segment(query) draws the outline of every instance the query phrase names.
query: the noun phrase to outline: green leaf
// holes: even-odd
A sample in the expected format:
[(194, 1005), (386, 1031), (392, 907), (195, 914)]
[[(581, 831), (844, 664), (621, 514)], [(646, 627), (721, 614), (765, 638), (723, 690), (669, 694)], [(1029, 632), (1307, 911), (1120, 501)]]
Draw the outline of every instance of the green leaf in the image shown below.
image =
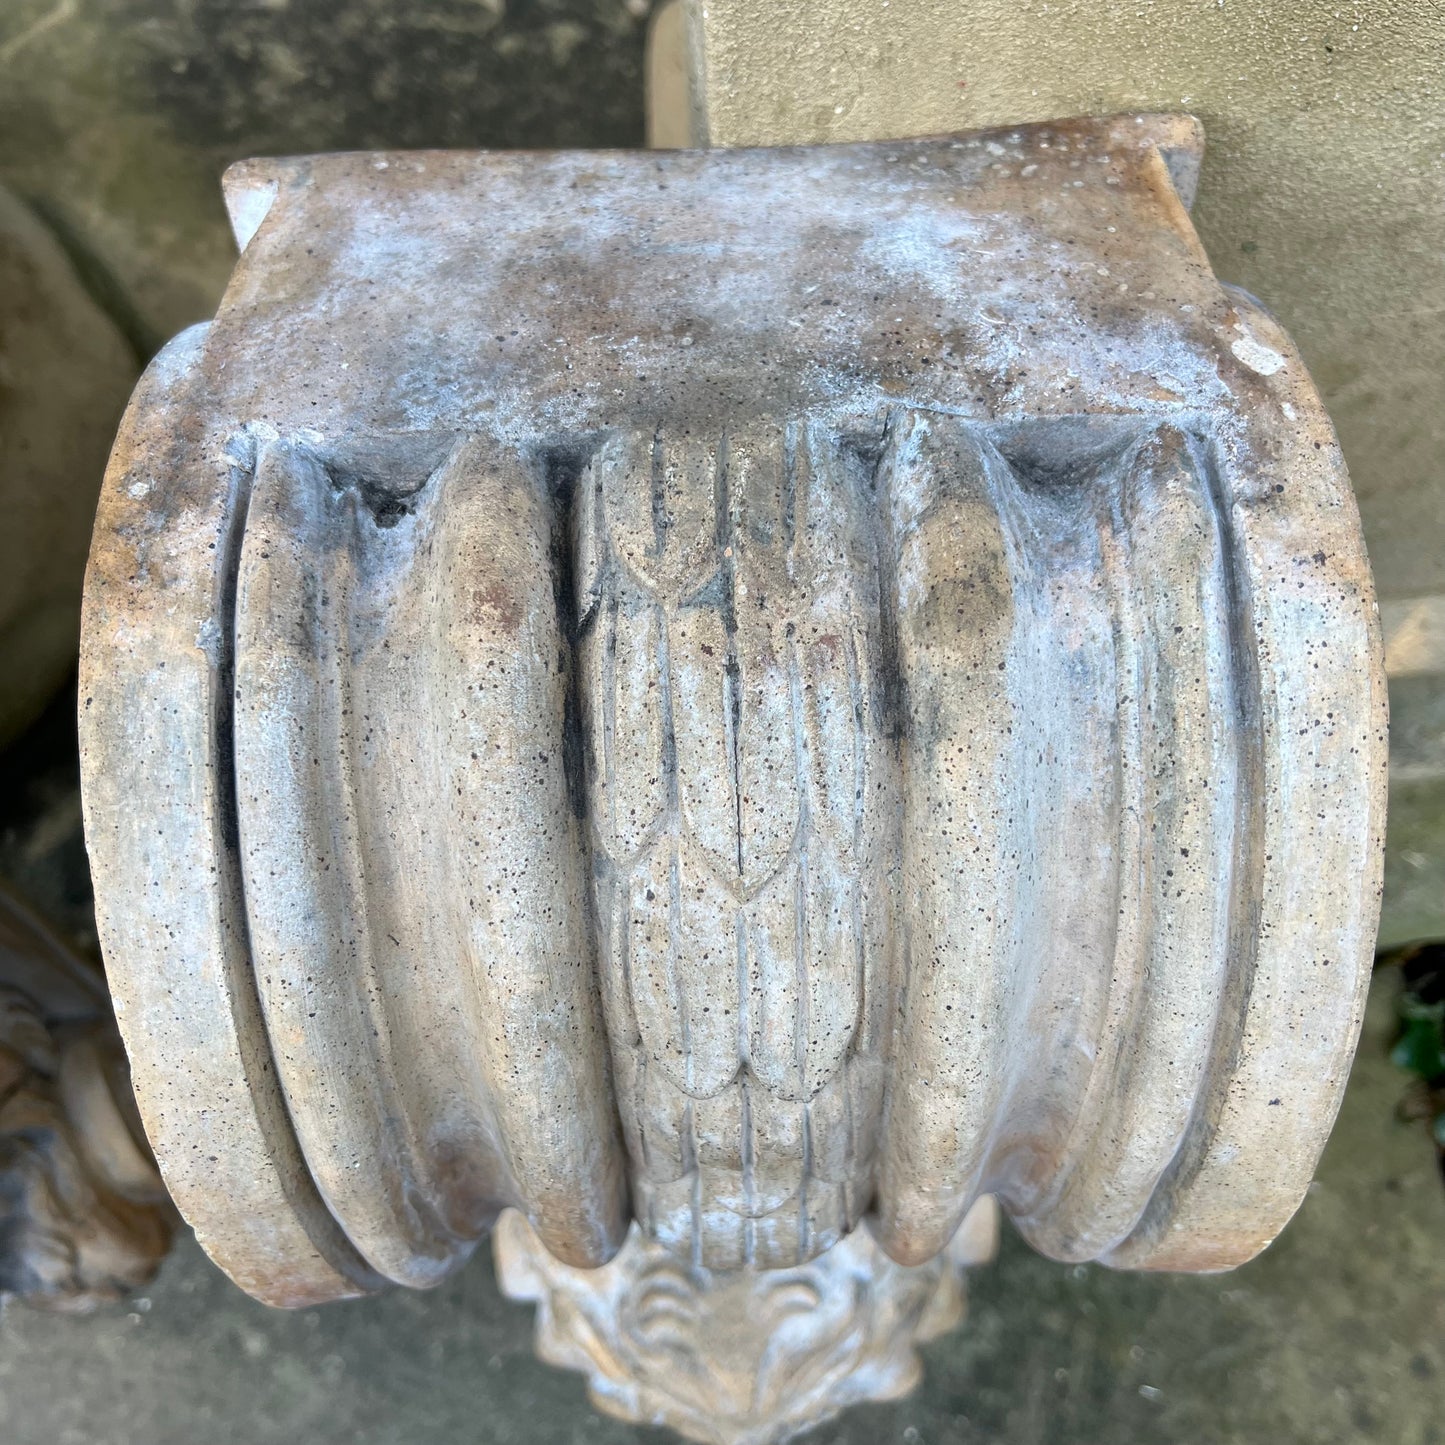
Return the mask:
[(1438, 1020), (1428, 1017), (1417, 1017), (1406, 1020), (1391, 1056), (1396, 1065), (1428, 1081), (1445, 1074), (1445, 1043)]

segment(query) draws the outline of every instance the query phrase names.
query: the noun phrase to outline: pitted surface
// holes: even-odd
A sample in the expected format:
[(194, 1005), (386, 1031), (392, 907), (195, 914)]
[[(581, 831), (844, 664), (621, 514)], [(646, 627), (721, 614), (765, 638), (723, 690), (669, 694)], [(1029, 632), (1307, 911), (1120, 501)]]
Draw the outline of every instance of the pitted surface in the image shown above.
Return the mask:
[(1385, 736), (1377, 619), (1353, 503), (1327, 418), (1289, 340), (1256, 304), (1216, 283), (1186, 217), (1199, 137), (1188, 118), (1127, 116), (884, 145), (701, 154), (374, 154), (244, 163), (227, 180), (243, 256), (215, 323), (174, 343), (143, 383), (114, 456), (91, 565), (82, 725), (102, 938), (148, 1128), (171, 1187), (212, 1254), (258, 1295), (287, 1302), (442, 1276), (510, 1204), (571, 1264), (597, 1264), (621, 1244), (630, 1208), (652, 1238), (706, 1268), (788, 1265), (820, 1253), (872, 1209), (884, 1249), (904, 1263), (936, 1255), (980, 1192), (996, 1192), (1034, 1243), (1056, 1256), (1149, 1267), (1216, 1268), (1255, 1254), (1294, 1211), (1333, 1117), (1356, 1034), (1378, 903)]

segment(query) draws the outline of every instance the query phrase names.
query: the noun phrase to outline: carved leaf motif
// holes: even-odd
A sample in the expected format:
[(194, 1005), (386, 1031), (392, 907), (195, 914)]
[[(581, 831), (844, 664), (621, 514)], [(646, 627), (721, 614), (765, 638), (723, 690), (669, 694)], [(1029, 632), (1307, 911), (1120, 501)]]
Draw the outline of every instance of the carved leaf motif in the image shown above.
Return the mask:
[(681, 815), (675, 824), (694, 838), (722, 877), (736, 877), (738, 850), (736, 799), (732, 768), (734, 716), (731, 681), (727, 671), (728, 641), (724, 616), (718, 608), (701, 604), (675, 610), (669, 620), (669, 664), (676, 780)]
[[(585, 570), (599, 582), (581, 645), (599, 900), (604, 937), (621, 937), (607, 910), (626, 909), (625, 948), (608, 949), (605, 989), (617, 1049), (631, 1003), (646, 1062), (617, 1072), (644, 1081), (621, 1098), (641, 1115), (626, 1124), (643, 1216), (655, 1238), (686, 1239), (708, 1261), (787, 1263), (824, 1247), (851, 1223), (868, 1189), (812, 1189), (810, 1100), (846, 1071), (868, 983), (865, 894), (885, 891), (858, 866), (870, 828), (865, 789), (877, 591), (874, 545), (867, 505), (836, 441), (804, 429), (762, 425), (711, 443), (662, 435), (608, 440), (590, 465), (579, 535), (605, 519)], [(845, 1156), (828, 1162), (839, 1181), (848, 1174), (852, 1138), (833, 1129)], [(683, 1168), (696, 1173), (688, 1193), (678, 1193)], [(860, 578), (872, 615), (859, 603)]]
[(630, 922), (632, 994), (643, 1039), (653, 1061), (687, 1094), (701, 1099), (717, 1092), (733, 1080), (739, 1071), (738, 944), (733, 896), (695, 849), (673, 838), (647, 852), (630, 873)]
[(624, 859), (637, 853), (657, 826), (666, 804), (664, 737), (665, 719), (663, 655), (665, 619), (661, 608), (649, 603), (627, 609), (610, 609), (603, 623), (605, 634), (601, 644), (612, 678), (599, 724), (598, 739), (603, 756), (598, 782), (596, 827), (605, 840), (610, 855)]
[(603, 525), (609, 551), (633, 585), (664, 601), (683, 599), (704, 584), (718, 564), (716, 490), (717, 451), (714, 439), (689, 435), (668, 438), (644, 433), (622, 433), (608, 439), (590, 465), (591, 476), (603, 478), (602, 499)]

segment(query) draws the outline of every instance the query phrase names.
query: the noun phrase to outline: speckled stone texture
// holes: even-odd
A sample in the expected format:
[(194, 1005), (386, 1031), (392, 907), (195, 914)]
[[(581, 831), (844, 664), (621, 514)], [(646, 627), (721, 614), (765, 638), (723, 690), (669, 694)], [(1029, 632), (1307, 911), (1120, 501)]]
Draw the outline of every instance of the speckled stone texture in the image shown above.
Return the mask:
[[(297, 4), (245, 6), (18, 0), (0, 18), (5, 132), (13, 141), (0, 167), (41, 206), (125, 331), (150, 350), (167, 333), (212, 311), (232, 262), (214, 172), (229, 158), (265, 151), (394, 144), (631, 143), (640, 137), (636, 13), (621, 5)], [(1119, 1439), (1349, 1443), (1365, 1437), (1437, 1445), (1444, 1213), (1428, 1151), (1388, 1121), (1397, 1088), (1384, 1059), (1389, 1001), (1382, 994), (1340, 1125), (1298, 1223), (1275, 1248), (1228, 1280), (1131, 1276), (1034, 1257), (1010, 1238), (1001, 1268), (974, 1283), (972, 1331), (928, 1347), (929, 1378), (921, 1395), (902, 1405), (861, 1410), (818, 1439), (1091, 1444)], [(523, 1314), (501, 1303), (484, 1265), (422, 1296), (400, 1291), (358, 1307), (271, 1313), (240, 1295), (186, 1242), (155, 1292), (84, 1324), (13, 1311), (0, 1323), (0, 1414), (23, 1442), (187, 1444), (236, 1432), (255, 1442), (662, 1439), (658, 1434), (591, 1418), (579, 1386), (531, 1360)], [(1388, 506), (1391, 480), (1419, 474), (1392, 464), (1390, 404), (1409, 409), (1415, 383), (1373, 391), (1382, 351), (1404, 356), (1424, 288), (1412, 285), (1390, 248), (1351, 244), (1352, 263), (1379, 257), (1406, 305), (1370, 308), (1374, 292), (1331, 264), (1355, 315), (1371, 317), (1369, 345), (1317, 304), (1315, 281), (1327, 279), (1321, 259), (1346, 260), (1329, 227), (1299, 225), (1300, 157), (1307, 149), (1333, 163), (1345, 153), (1311, 140), (1311, 126), (1340, 117), (1363, 144), (1385, 137), (1398, 164), (1356, 169), (1360, 184), (1324, 192), (1332, 226), (1353, 239), (1406, 184), (1428, 206), (1428, 193), (1373, 105), (1353, 101), (1351, 75), (1410, 43), (1415, 63), (1428, 67), (1428, 46), (1411, 44), (1411, 15), (1438, 23), (1425, 2), (1355, 15), (1321, 8), (1301, 17), (1290, 44), (1318, 56), (1324, 77), (1297, 90), (1298, 118), (1253, 119), (1229, 48), (1170, 23), (1170, 46), (1149, 53), (1184, 57), (1188, 78), (1155, 104), (1203, 95), (1218, 161), (1254, 177), (1243, 247), (1220, 248), (1220, 274), (1287, 302), (1276, 282), (1277, 264), (1294, 256), (1310, 279), (1304, 302), (1284, 306), (1308, 353), (1336, 337), (1341, 358), (1316, 379), (1387, 439), (1376, 447), (1347, 431), (1356, 478), (1378, 519)], [(20, 779), (47, 810), (33, 827), (6, 823), (3, 866), (88, 930), (72, 794), (47, 773)], [(1439, 918), (1438, 784), (1394, 850), (1394, 897), (1410, 894), (1402, 927)], [(1248, 73), (1295, 75), (1272, 45), (1248, 44)], [(1108, 66), (1108, 46), (1061, 45), (1065, 72), (1087, 87), (1083, 50)], [(1428, 554), (1409, 508), (1375, 526), (1409, 529), (1413, 556)], [(1197, 90), (1195, 60), (1207, 53), (1223, 88)], [(1206, 30), (1265, 7), (1197, 12)], [(1411, 427), (1403, 440), (1412, 458), (1428, 458), (1428, 428)], [(1230, 234), (1207, 189), (1206, 239)], [(1395, 86), (1401, 104), (1428, 108), (1429, 87)], [(1410, 345), (1412, 378), (1429, 373), (1428, 355)], [(421, 47), (421, 64), (380, 62)]]
[[(741, 0), (675, 0), (688, 18), (698, 109), (690, 134), (720, 146), (882, 139), (1114, 109), (1186, 110), (1202, 118), (1210, 137), (1197, 212), (1199, 231), (1221, 277), (1263, 297), (1293, 336), (1323, 396), (1351, 472), (1382, 604), (1440, 606), (1445, 595), (1445, 485), (1437, 459), (1445, 442), (1445, 327), (1440, 324), (1439, 297), (1445, 294), (1445, 94), (1445, 10), (1434, 0), (1343, 8), (1329, 0), (1248, 0), (1182, 5), (1163, 0), (1127, 4), (1019, 5), (1013, 0), (900, 0), (861, 6), (850, 0), (812, 0), (779, 8)], [(1391, 676), (1392, 714), (1408, 735), (1408, 749), (1393, 761), (1381, 947), (1445, 934), (1445, 665)]]
[(148, 1129), (172, 1192), (216, 1260), (258, 1297), (291, 1305), (443, 1277), (512, 1205), (566, 1263), (603, 1263), (634, 1216), (645, 1239), (709, 1271), (795, 1267), (839, 1244), (871, 1210), (880, 1247), (902, 1265), (932, 1259), (985, 1192), (1049, 1255), (1128, 1267), (1218, 1269), (1257, 1254), (1297, 1208), (1334, 1115), (1356, 1036), (1378, 905), (1386, 736), (1377, 620), (1353, 502), (1327, 418), (1290, 342), (1257, 303), (1217, 283), (1187, 221), (1200, 140), (1188, 118), (1124, 116), (917, 142), (758, 153), (363, 154), (242, 164), (227, 179), (242, 260), (215, 322), (182, 334), (147, 372), (117, 442), (91, 558), (79, 716), (99, 931)]

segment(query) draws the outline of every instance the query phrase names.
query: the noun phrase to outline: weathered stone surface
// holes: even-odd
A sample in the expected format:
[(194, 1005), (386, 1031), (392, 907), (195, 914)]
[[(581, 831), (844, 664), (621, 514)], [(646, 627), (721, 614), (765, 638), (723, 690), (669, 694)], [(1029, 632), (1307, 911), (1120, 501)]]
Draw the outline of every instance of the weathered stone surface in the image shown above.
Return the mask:
[(1202, 117), (1211, 139), (1198, 212), (1199, 231), (1221, 275), (1266, 298), (1297, 340), (1337, 424), (1360, 497), (1371, 554), (1386, 594), (1438, 593), (1445, 588), (1445, 563), (1433, 541), (1445, 519), (1438, 467), (1445, 339), (1436, 308), (1445, 288), (1445, 253), (1438, 242), (1445, 195), (1445, 125), (1440, 79), (1445, 62), (1445, 14), (1430, 0), (1352, 12), (1315, 0), (1281, 7), (1257, 0), (1181, 7), (1156, 0), (1131, 5), (1021, 6), (1006, 0), (904, 0), (860, 8), (844, 0), (815, 0), (777, 10), (741, 0), (687, 0), (702, 78), (700, 143), (728, 146), (884, 139), (978, 126), (1004, 126), (1102, 110), (1186, 110)]
[[(835, 0), (768, 7), (742, 0), (673, 0), (687, 15), (696, 104), (691, 144), (786, 145), (932, 134), (968, 126), (1002, 126), (1091, 111), (1184, 109), (1202, 118), (1210, 138), (1197, 213), (1198, 229), (1220, 276), (1264, 298), (1296, 340), (1334, 422), (1352, 476), (1382, 600), (1440, 606), (1445, 594), (1445, 487), (1438, 459), (1445, 446), (1445, 247), (1441, 243), (1445, 198), (1445, 10), (1432, 0), (1349, 9), (1318, 0), (1282, 5), (1256, 0), (1182, 6), (1159, 0), (1129, 4), (1020, 5), (1011, 0), (900, 0), (866, 6)], [(1392, 714), (1413, 745), (1393, 766), (1381, 946), (1445, 934), (1445, 741), (1436, 721), (1445, 711), (1445, 671), (1392, 686)], [(677, 85), (653, 91), (670, 110), (668, 143), (681, 144)], [(657, 26), (682, 66), (680, 13)]]
[(494, 1240), (498, 1282), (508, 1298), (537, 1302), (537, 1351), (543, 1360), (587, 1375), (590, 1399), (602, 1410), (625, 1420), (664, 1424), (705, 1445), (773, 1445), (823, 1422), (853, 1404), (902, 1398), (916, 1386), (923, 1370), (916, 1348), (955, 1329), (965, 1314), (965, 1270), (993, 1261), (998, 1245), (998, 1212), (992, 1198), (982, 1198), (944, 1251), (923, 1266), (899, 1266), (881, 1252), (866, 1227), (857, 1230), (806, 1264), (770, 1271), (712, 1272), (642, 1239), (634, 1228), (618, 1256), (598, 1270), (580, 1271), (555, 1260), (515, 1210), (502, 1215)]
[[(996, 1265), (968, 1272), (968, 1316), (963, 1328), (923, 1346), (924, 1380), (908, 1398), (857, 1407), (804, 1437), (809, 1445), (977, 1445), (1116, 1445), (1127, 1442), (1277, 1442), (1281, 1445), (1360, 1445), (1361, 1441), (1426, 1442), (1437, 1425), (1445, 1366), (1445, 1201), (1434, 1151), (1418, 1126), (1394, 1120), (1402, 1077), (1389, 1061), (1397, 970), (1376, 973), (1365, 1029), (1341, 1113), (1304, 1204), (1282, 1237), (1260, 1257), (1227, 1276), (1135, 1273), (1048, 1261), (1005, 1228)], [(665, 1431), (596, 1416), (580, 1375), (562, 1374), (533, 1356), (532, 1306), (508, 1303), (483, 1256), (430, 1292), (396, 1290), (360, 1303), (299, 1311), (272, 1311), (233, 1288), (184, 1231), (156, 1280), (140, 1298), (79, 1319), (14, 1308), (0, 1317), (0, 1397), (10, 1440), (83, 1444), (116, 1437), (116, 1400), (125, 1400), (124, 1430), (144, 1445), (191, 1445), (237, 1435), (251, 1445), (452, 1445), (480, 1437), (496, 1445), (586, 1441), (590, 1445), (676, 1445)]]
[(707, 1272), (800, 1267), (844, 1241), (871, 1210), (881, 1248), (902, 1265), (936, 1257), (980, 1195), (995, 1194), (1034, 1244), (1057, 1257), (1151, 1268), (1219, 1269), (1256, 1254), (1296, 1209), (1332, 1120), (1357, 1032), (1378, 907), (1386, 735), (1378, 624), (1349, 484), (1319, 401), (1290, 342), (1257, 303), (1215, 281), (1186, 217), (1200, 152), (1193, 121), (1132, 115), (917, 142), (759, 153), (492, 155), (397, 153), (246, 163), (227, 182), (242, 258), (217, 320), (172, 342), (143, 381), (117, 444), (91, 559), (81, 709), (87, 816), (104, 946), (146, 1122), (173, 1193), (216, 1260), (259, 1297), (292, 1304), (447, 1274), (509, 1205), (570, 1265), (600, 1265), (624, 1240), (628, 1198), (644, 1240)]
[(0, 187), (0, 519), (0, 747), (31, 723), (73, 670), (78, 646), (81, 585), (97, 495), (108, 449), (139, 365), (116, 328), (87, 294), (55, 239), (26, 207)]
[[(800, 1417), (770, 1405), (729, 1437), (770, 1439), (906, 1368), (926, 1267), (987, 1194), (1049, 1255), (1151, 1269), (1219, 1269), (1257, 1254), (1297, 1208), (1333, 1118), (1357, 1032), (1378, 906), (1386, 743), (1379, 624), (1349, 486), (1325, 414), (1290, 342), (1256, 302), (1217, 283), (1187, 221), (1200, 137), (1189, 117), (1123, 116), (915, 142), (751, 153), (384, 153), (245, 163), (227, 177), (242, 260), (216, 320), (179, 336), (148, 371), (119, 435), (92, 550), (81, 686), (82, 769), (101, 935), (143, 1114), (173, 1194), (215, 1260), (260, 1299), (290, 1305), (444, 1278), (510, 1206), (565, 1269), (600, 1267), (637, 1231), (605, 1290), (540, 1266), (527, 1291), (594, 1307), (605, 1344), (634, 1368), (633, 1410), (657, 1410), (622, 1323), (660, 1261), (729, 1318), (766, 1320), (767, 1272), (863, 1280), (863, 1214), (892, 1264), (854, 1291), (861, 1354), (823, 1380)], [(741, 1379), (768, 1342), (718, 1331), (702, 1383)]]

